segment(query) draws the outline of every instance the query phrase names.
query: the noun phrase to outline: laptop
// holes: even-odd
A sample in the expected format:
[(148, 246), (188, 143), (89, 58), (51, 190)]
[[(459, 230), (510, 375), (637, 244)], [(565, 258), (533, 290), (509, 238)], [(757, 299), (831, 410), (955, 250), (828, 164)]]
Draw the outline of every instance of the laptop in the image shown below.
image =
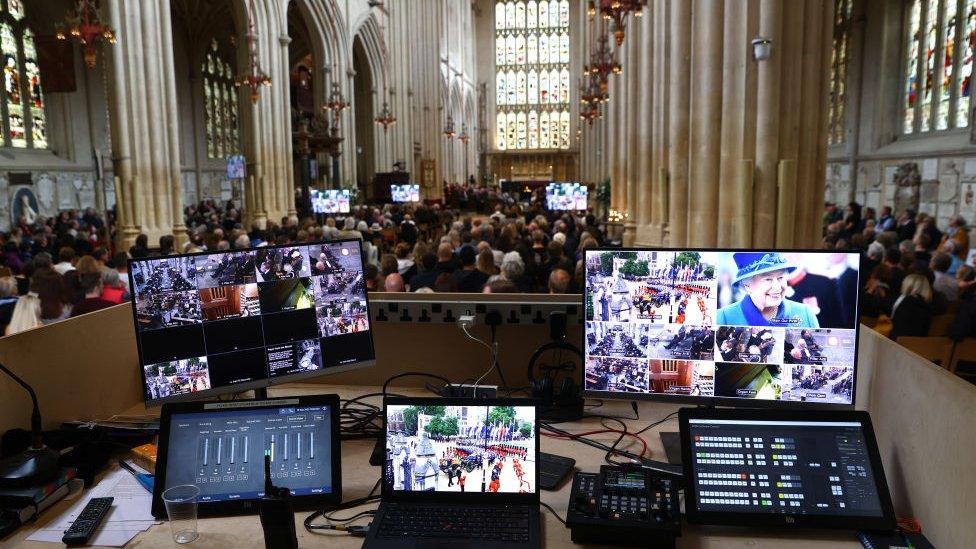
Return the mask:
[(515, 399), (434, 398), (389, 397), (385, 400), (386, 455), (382, 479), (382, 501), (363, 546), (367, 548), (458, 548), (479, 547), (532, 548), (541, 546), (539, 478), (539, 435), (534, 401)]

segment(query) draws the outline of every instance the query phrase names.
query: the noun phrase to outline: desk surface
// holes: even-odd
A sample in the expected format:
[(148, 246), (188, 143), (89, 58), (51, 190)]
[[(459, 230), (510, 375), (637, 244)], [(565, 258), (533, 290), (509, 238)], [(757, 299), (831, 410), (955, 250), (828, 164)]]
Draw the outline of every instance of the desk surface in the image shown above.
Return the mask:
[[(792, 547), (797, 549), (849, 547), (854, 548), (861, 546), (852, 533), (838, 532), (805, 532), (801, 535), (741, 529), (722, 529), (691, 526), (685, 523), (677, 545), (683, 548)], [(186, 547), (229, 548), (263, 547), (263, 535), (257, 515), (236, 517), (204, 519), (199, 520), (200, 539)], [(367, 461), (374, 443), (369, 439), (342, 442), (343, 494), (345, 501), (366, 495), (376, 482), (381, 468), (369, 466)], [(543, 436), (541, 440), (542, 451), (573, 457), (582, 471), (596, 471), (603, 462), (604, 452), (582, 444)], [(301, 524), (309, 512), (296, 513), (296, 527), (300, 547), (360, 547), (363, 539), (337, 533), (311, 534)], [(331, 386), (307, 384), (293, 384), (271, 389), (271, 396), (336, 392), (347, 397), (377, 391), (379, 387), (363, 386)], [(571, 543), (569, 530), (542, 508), (545, 547), (585, 547)], [(127, 546), (147, 549), (175, 547), (167, 524), (162, 523), (139, 535)], [(676, 410), (677, 406), (654, 403), (639, 403), (640, 420), (626, 421), (634, 431)], [(35, 528), (28, 526), (0, 541), (0, 547), (15, 549), (46, 549), (56, 545), (24, 540)], [(677, 420), (671, 420), (643, 434), (653, 459), (664, 460), (664, 451), (658, 436), (659, 431), (677, 431)], [(567, 480), (556, 492), (542, 491), (541, 499), (555, 509), (562, 518), (566, 515), (571, 482)], [(633, 413), (627, 402), (606, 401), (602, 407), (590, 409), (593, 413), (628, 416)], [(588, 419), (581, 422), (562, 425), (567, 431), (580, 432), (599, 427), (599, 419)], [(37, 525), (42, 525), (53, 519), (69, 506), (69, 502), (61, 502), (42, 514)], [(145, 414), (146, 410), (141, 406), (123, 412), (134, 415)], [(617, 437), (609, 433), (602, 438), (599, 434), (593, 438), (610, 443)], [(421, 390), (396, 388), (399, 393), (424, 394)], [(379, 398), (368, 400), (379, 405)], [(375, 503), (360, 510), (375, 508)], [(149, 411), (158, 414), (158, 408)]]

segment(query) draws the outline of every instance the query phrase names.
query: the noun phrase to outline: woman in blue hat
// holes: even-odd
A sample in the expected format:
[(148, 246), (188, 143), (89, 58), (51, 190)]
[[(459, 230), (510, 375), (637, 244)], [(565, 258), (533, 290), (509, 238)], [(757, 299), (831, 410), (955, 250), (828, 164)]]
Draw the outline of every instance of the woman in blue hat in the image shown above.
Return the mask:
[(737, 271), (733, 284), (739, 285), (746, 294), (740, 301), (723, 308), (717, 312), (717, 325), (769, 326), (791, 328), (819, 328), (817, 317), (811, 308), (803, 304), (786, 299), (787, 283), (787, 275), (797, 268), (779, 253), (742, 252), (733, 254), (733, 258), (736, 263)]

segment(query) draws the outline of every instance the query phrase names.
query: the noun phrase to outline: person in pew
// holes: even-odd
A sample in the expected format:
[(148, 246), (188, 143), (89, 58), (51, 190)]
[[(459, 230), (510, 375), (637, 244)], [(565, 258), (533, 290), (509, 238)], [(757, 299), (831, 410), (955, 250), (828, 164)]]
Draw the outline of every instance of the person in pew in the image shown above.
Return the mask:
[(117, 304), (102, 297), (104, 287), (102, 275), (100, 271), (82, 273), (79, 276), (79, 283), (84, 293), (84, 298), (73, 307), (70, 316), (74, 317), (116, 305)]
[(902, 336), (910, 336), (923, 337), (927, 335), (933, 314), (933, 291), (927, 278), (919, 274), (911, 274), (906, 276), (902, 284), (901, 295), (893, 302), (891, 315), (893, 328), (889, 336), (893, 341)]

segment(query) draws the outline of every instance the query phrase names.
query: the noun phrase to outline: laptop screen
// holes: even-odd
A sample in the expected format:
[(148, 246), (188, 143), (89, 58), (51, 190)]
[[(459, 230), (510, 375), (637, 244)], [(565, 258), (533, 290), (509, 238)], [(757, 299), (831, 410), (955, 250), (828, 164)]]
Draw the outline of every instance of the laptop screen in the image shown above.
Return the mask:
[(448, 405), (389, 404), (386, 408), (386, 457), (384, 480), (387, 493), (424, 492), (440, 492), (502, 494), (536, 494), (537, 440), (536, 410), (534, 406)]

